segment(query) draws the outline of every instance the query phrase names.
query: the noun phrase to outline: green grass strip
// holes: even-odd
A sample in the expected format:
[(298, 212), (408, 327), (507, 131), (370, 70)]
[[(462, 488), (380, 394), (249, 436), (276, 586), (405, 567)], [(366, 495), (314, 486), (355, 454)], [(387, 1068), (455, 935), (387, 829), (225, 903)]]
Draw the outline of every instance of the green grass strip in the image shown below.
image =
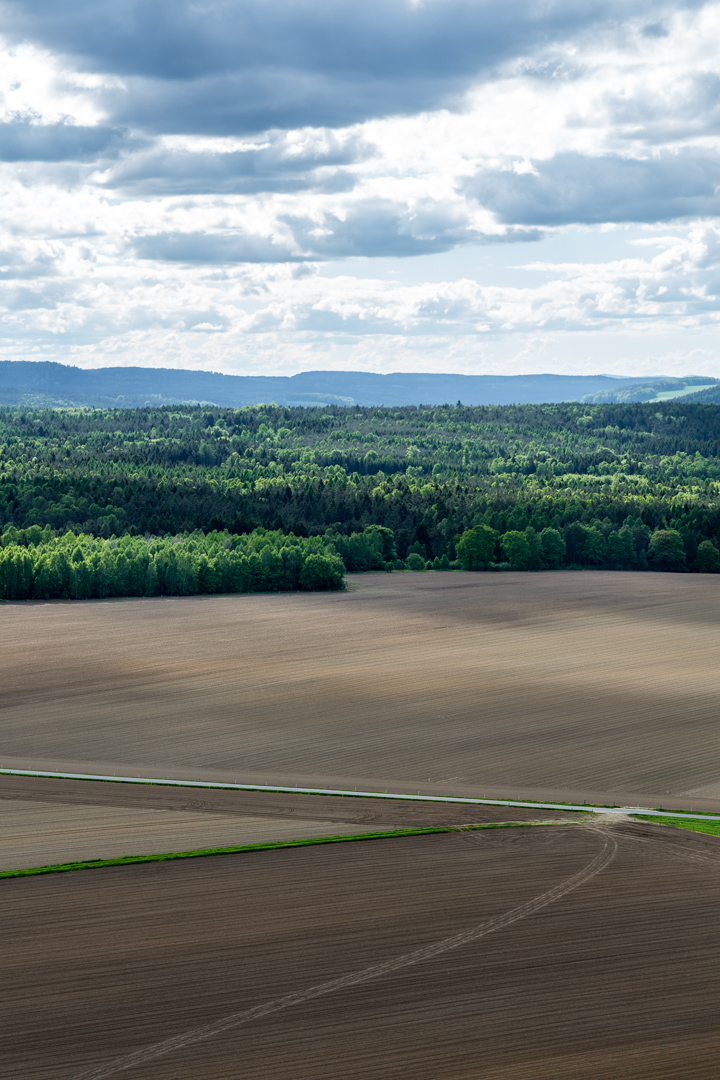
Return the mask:
[(250, 844), (235, 846), (192, 850), (188, 851), (88, 860), (37, 867), (0, 871), (0, 878), (13, 878), (144, 863), (261, 851), (335, 843), (381, 839), (485, 829), (538, 826), (542, 823), (524, 822), (508, 822), (471, 825), (461, 827), (451, 826), (425, 827), (367, 833)]
[(697, 820), (686, 818), (656, 817), (648, 815), (631, 815), (633, 818), (655, 824), (688, 830), (715, 836), (720, 836), (720, 822), (716, 821), (709, 821)]

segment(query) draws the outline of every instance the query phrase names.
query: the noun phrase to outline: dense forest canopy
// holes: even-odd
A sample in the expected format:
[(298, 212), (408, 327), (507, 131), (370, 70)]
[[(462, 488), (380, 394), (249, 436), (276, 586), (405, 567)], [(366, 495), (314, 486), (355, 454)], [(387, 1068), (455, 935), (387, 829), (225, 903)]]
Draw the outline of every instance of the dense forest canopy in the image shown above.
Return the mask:
[[(0, 410), (0, 527), (5, 561), (25, 547), (25, 559), (73, 549), (92, 562), (103, 543), (114, 551), (121, 538), (136, 538), (126, 551), (150, 553), (156, 567), (143, 591), (164, 591), (161, 549), (190, 544), (216, 566), (203, 591), (225, 588), (337, 587), (338, 558), (347, 569), (441, 566), (540, 568), (570, 566), (717, 571), (720, 565), (720, 412), (715, 405), (674, 401), (656, 403), (368, 408), (356, 407), (296, 408), (267, 405), (236, 409), (170, 406), (132, 410)], [(296, 541), (314, 540), (306, 555), (327, 560), (328, 579), (272, 574), (264, 584), (247, 572), (230, 585), (216, 564), (221, 552), (248, 559), (253, 552), (238, 549), (238, 537), (266, 537), (261, 549), (301, 551)]]

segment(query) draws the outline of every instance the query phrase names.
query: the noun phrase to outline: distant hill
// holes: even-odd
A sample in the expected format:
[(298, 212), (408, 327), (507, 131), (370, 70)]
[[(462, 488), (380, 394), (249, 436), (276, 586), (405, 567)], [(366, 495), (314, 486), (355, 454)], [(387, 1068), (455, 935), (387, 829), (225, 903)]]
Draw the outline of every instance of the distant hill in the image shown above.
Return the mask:
[(347, 371), (310, 371), (291, 376), (239, 376), (192, 370), (134, 367), (109, 367), (89, 370), (51, 362), (0, 361), (0, 405), (35, 407), (137, 407), (167, 404), (213, 404), (230, 408), (270, 402), (291, 406), (358, 405), (369, 406), (436, 405), (460, 402), (467, 405), (537, 404), (577, 400), (588, 401), (652, 400), (685, 395), (695, 386), (707, 387), (718, 382), (707, 377), (676, 379), (621, 378), (608, 376), (571, 376), (548, 374), (511, 376), (407, 373), (383, 374)]
[(693, 376), (684, 378), (656, 378), (648, 380), (629, 380), (618, 386), (586, 395), (581, 401), (595, 404), (610, 403), (662, 401), (672, 399), (720, 401), (720, 396), (705, 398), (701, 396), (706, 393), (717, 394), (719, 387), (716, 380), (707, 376)]
[(716, 384), (691, 394), (684, 397), (684, 401), (692, 403), (720, 403), (720, 384)]

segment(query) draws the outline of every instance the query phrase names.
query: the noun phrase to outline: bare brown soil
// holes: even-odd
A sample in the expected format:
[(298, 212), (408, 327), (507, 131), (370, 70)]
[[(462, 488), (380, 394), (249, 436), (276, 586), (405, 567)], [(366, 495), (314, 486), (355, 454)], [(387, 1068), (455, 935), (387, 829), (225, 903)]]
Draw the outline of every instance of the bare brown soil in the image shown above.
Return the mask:
[[(216, 1022), (287, 995), (408, 954), (488, 921), (544, 893), (586, 867), (605, 844), (602, 834), (578, 824), (565, 827), (450, 834), (228, 856), (190, 862), (126, 867), (3, 882), (0, 891), (0, 1061), (9, 1080), (73, 1080), (83, 1075), (162, 1080), (486, 1080), (715, 1080), (720, 1049), (716, 1006), (720, 991), (720, 923), (717, 918), (720, 848), (716, 839), (636, 824), (615, 827), (618, 853), (598, 876), (509, 926), (365, 981), (223, 1029)], [(128, 1070), (117, 1071), (126, 1055), (175, 1037), (177, 1049), (159, 1056), (145, 1051)], [(199, 1042), (196, 1029), (209, 1024), (214, 1034)]]
[(247, 816), (240, 820), (224, 815), (162, 812), (155, 810), (127, 810), (114, 807), (92, 808), (40, 804), (33, 802), (3, 800), (0, 804), (0, 871), (82, 861), (230, 846), (353, 833), (353, 827), (309, 821), (281, 820)]
[(0, 871), (84, 860), (357, 833), (416, 826), (449, 825), (512, 820), (562, 819), (568, 815), (534, 810), (428, 804), (381, 800), (197, 789), (190, 791), (168, 787), (10, 776), (0, 775)]
[(720, 809), (720, 726), (716, 720), (720, 684), (720, 579), (706, 575), (588, 573), (356, 575), (347, 594), (254, 596), (7, 605), (0, 609), (2, 763), (275, 783), (630, 803)]

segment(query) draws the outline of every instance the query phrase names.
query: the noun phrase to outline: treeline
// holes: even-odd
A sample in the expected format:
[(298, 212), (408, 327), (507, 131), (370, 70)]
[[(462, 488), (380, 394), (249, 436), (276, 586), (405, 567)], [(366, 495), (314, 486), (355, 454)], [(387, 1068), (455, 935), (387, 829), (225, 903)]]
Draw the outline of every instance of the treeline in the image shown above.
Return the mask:
[(88, 598), (258, 592), (289, 590), (336, 590), (343, 587), (344, 567), (339, 557), (319, 539), (304, 539), (261, 530), (249, 536), (234, 536), (226, 532), (196, 533), (183, 537), (154, 538), (124, 537), (107, 540), (70, 532), (58, 537), (36, 526), (21, 533), (11, 527), (2, 534), (0, 553), (0, 598), (5, 600)]
[(394, 534), (385, 527), (370, 525), (361, 533), (347, 535), (327, 529), (322, 537), (306, 538), (260, 529), (244, 536), (218, 531), (163, 538), (129, 536), (107, 539), (71, 532), (56, 536), (49, 526), (19, 530), (9, 525), (0, 537), (0, 600), (65, 599), (262, 592), (288, 590), (324, 591), (344, 588), (344, 571), (544, 570), (565, 567), (626, 570), (720, 572), (720, 550), (710, 541), (701, 542), (693, 564), (689, 566), (683, 541), (677, 530), (657, 529), (652, 533), (641, 522), (630, 520), (617, 532), (573, 522), (562, 531), (548, 526), (538, 533), (533, 527), (501, 533), (480, 523), (454, 539), (452, 562), (447, 553), (429, 560), (423, 545), (416, 541), (403, 560), (398, 555)]
[(538, 532), (530, 526), (523, 531), (511, 530), (501, 535), (485, 525), (479, 525), (465, 532), (456, 543), (458, 562), (464, 569), (509, 569), (530, 570), (557, 569), (563, 566), (626, 570), (649, 570), (682, 572), (688, 569), (703, 573), (720, 573), (720, 552), (717, 545), (708, 539), (700, 543), (692, 566), (688, 564), (686, 548), (680, 533), (673, 529), (657, 529), (652, 533), (640, 521), (630, 519), (620, 530), (605, 529), (574, 522), (561, 531), (548, 527)]
[(133, 410), (0, 410), (0, 528), (49, 528), (58, 538), (68, 532), (110, 541), (122, 537), (174, 538), (198, 534), (262, 535), (270, 532), (290, 538), (319, 540), (353, 570), (405, 565), (458, 563), (457, 538), (475, 526), (484, 525), (496, 536), (491, 565), (536, 568), (554, 565), (534, 539), (551, 529), (564, 543), (557, 565), (651, 569), (661, 565), (651, 557), (651, 537), (658, 533), (677, 533), (685, 555), (675, 567), (699, 571), (712, 563), (707, 544), (717, 550), (720, 536), (720, 410), (715, 406), (673, 402), (632, 404), (405, 408), (287, 408), (268, 405), (241, 409), (168, 407)]

